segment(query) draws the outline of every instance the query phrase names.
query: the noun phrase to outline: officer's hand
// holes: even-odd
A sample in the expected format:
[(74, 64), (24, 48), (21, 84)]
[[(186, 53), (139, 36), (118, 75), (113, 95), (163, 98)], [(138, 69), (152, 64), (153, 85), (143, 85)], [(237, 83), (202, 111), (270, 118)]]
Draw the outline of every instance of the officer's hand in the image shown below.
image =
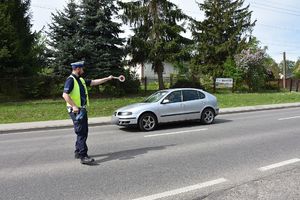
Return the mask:
[(110, 80), (114, 79), (113, 78), (113, 76), (111, 75), (107, 78)]
[(74, 113), (78, 113), (79, 112), (79, 108), (76, 106), (74, 106), (72, 107), (73, 111), (72, 112)]

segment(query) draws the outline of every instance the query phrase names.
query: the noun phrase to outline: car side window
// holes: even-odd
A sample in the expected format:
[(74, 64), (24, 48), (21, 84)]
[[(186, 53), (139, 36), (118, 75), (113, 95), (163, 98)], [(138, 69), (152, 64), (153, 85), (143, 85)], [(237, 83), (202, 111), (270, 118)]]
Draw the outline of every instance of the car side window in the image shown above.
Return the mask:
[(165, 98), (169, 100), (169, 103), (174, 103), (181, 102), (182, 100), (181, 95), (181, 91), (175, 91), (171, 93)]
[(195, 90), (183, 90), (183, 101), (188, 101), (197, 100), (199, 99), (198, 92)]
[(205, 94), (199, 91), (198, 90), (198, 94), (200, 99), (204, 99), (205, 98)]

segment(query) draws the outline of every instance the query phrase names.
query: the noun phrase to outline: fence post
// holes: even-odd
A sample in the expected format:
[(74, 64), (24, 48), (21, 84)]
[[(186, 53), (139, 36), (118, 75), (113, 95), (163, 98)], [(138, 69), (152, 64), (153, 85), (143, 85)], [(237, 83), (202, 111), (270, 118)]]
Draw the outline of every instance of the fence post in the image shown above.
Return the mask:
[(290, 93), (292, 91), (292, 87), (293, 81), (294, 80), (290, 79)]
[(217, 92), (216, 91), (216, 78), (214, 76), (213, 81), (213, 93)]
[(232, 89), (232, 93), (234, 93), (234, 88), (235, 86), (234, 82), (234, 78), (233, 80)]
[(147, 90), (147, 77), (145, 75), (144, 82), (144, 87), (146, 93)]

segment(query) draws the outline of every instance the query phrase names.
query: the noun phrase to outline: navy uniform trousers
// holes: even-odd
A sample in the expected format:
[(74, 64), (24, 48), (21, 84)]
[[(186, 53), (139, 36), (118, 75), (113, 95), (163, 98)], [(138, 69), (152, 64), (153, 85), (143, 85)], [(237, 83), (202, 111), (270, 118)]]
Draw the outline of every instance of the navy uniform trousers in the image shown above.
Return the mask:
[(75, 145), (75, 153), (79, 153), (80, 157), (88, 156), (87, 155), (88, 148), (86, 142), (88, 135), (88, 119), (87, 112), (84, 116), (82, 120), (78, 121), (76, 119), (77, 114), (73, 113), (74, 112), (69, 112), (69, 114), (73, 122), (74, 126), (74, 130), (77, 136), (77, 139)]

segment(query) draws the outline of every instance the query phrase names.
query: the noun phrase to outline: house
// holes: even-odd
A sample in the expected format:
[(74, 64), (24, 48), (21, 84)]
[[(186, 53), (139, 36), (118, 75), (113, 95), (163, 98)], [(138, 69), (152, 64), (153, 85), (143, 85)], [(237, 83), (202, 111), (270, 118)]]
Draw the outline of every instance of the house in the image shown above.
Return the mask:
[[(289, 79), (294, 77), (294, 75), (290, 72), (286, 74), (286, 79)], [(279, 77), (280, 79), (284, 79), (285, 76), (283, 75), (285, 74), (279, 73)]]
[[(139, 64), (134, 70), (138, 75), (140, 79), (144, 79), (142, 78), (147, 77), (148, 80), (157, 80), (158, 78), (157, 74), (156, 74), (152, 68), (152, 64), (148, 63), (147, 63), (143, 65), (145, 66), (143, 68), (143, 66)], [(177, 69), (172, 65), (174, 64), (169, 63), (165, 62), (167, 63), (164, 63), (164, 68), (163, 77), (166, 78), (170, 78), (171, 74), (176, 74), (178, 73)]]

